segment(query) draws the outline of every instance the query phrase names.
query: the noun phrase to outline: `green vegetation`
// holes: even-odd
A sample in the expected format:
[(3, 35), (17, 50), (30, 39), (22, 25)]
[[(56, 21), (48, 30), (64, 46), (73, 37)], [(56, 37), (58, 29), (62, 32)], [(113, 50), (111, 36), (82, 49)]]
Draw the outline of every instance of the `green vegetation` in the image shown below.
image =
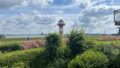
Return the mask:
[[(54, 34), (50, 34), (44, 38), (46, 42), (45, 46), (41, 48), (35, 48), (24, 50), (19, 51), (21, 47), (20, 44), (22, 41), (26, 41), (27, 40), (22, 38), (20, 39), (0, 39), (0, 51), (4, 53), (0, 54), (0, 68), (120, 68), (120, 44), (119, 40), (113, 41), (103, 41), (97, 40), (97, 37), (99, 36), (89, 36), (85, 35), (83, 30), (77, 31), (79, 30), (72, 30), (68, 36), (68, 38), (63, 38), (59, 35), (55, 33)], [(41, 38), (34, 38), (36, 39), (31, 39), (34, 40), (39, 39)]]
[[(21, 43), (23, 41), (27, 41), (27, 39), (25, 38), (7, 38), (3, 39), (0, 39), (0, 46), (6, 44), (17, 43)], [(31, 40), (38, 40), (43, 38), (31, 38)]]
[(106, 55), (100, 52), (92, 50), (87, 50), (89, 51), (85, 51), (83, 54), (79, 55), (68, 64), (68, 68), (107, 68), (107, 64), (109, 60), (108, 59)]
[(120, 68), (120, 53), (118, 56), (113, 59), (111, 59), (109, 64), (109, 68)]
[(2, 53), (7, 52), (14, 51), (22, 49), (21, 48), (20, 44), (16, 43), (12, 43), (14, 44), (5, 44), (0, 46), (0, 50)]
[(73, 57), (80, 53), (82, 53), (84, 50), (85, 40), (83, 31), (81, 29), (80, 31), (72, 30), (68, 36), (68, 47), (69, 47), (71, 52), (70, 56)]
[(3, 54), (0, 55), (0, 67), (4, 68), (3, 67), (13, 68), (15, 65), (17, 68), (18, 64), (19, 66), (24, 65), (25, 67), (24, 68), (27, 66), (28, 66), (29, 61), (36, 57), (37, 55), (43, 52), (44, 48), (39, 48), (35, 49), (31, 49), (22, 51), (17, 51)]
[(52, 61), (56, 59), (57, 57), (57, 49), (61, 46), (62, 42), (62, 41), (61, 37), (57, 34), (51, 34), (47, 36), (46, 39), (46, 52), (49, 57), (48, 56), (49, 60), (51, 60)]
[(55, 59), (56, 61), (59, 57), (58, 56), (58, 49), (61, 45), (62, 41), (61, 36), (60, 36), (57, 34), (49, 34), (46, 38), (46, 45), (44, 53), (43, 53), (39, 55), (34, 59), (30, 62), (30, 64), (31, 66), (29, 67), (34, 68), (47, 68), (51, 66), (52, 64), (51, 63), (55, 62)]
[[(0, 52), (5, 53), (5, 52), (9, 52), (19, 50), (23, 49), (22, 48), (21, 43), (28, 40), (25, 39), (27, 38), (6, 38), (4, 39), (0, 39)], [(42, 38), (40, 38), (33, 38), (30, 40), (38, 40)]]

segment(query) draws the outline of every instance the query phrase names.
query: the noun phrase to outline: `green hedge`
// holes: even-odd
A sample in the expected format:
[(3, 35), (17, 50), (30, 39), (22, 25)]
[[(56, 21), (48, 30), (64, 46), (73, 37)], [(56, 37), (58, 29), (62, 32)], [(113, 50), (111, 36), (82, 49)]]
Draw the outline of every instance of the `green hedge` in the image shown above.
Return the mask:
[(21, 47), (19, 43), (12, 43), (10, 44), (6, 44), (0, 45), (0, 50), (3, 54), (3, 52), (7, 52), (19, 50), (21, 49)]
[(38, 48), (36, 49), (31, 49), (22, 51), (18, 51), (9, 53), (3, 54), (0, 55), (0, 67), (8, 66), (6, 67), (10, 68), (15, 65), (17, 64), (15, 63), (19, 63), (22, 62), (22, 63), (27, 65), (25, 65), (26, 67), (30, 60), (31, 60), (39, 54), (44, 51), (44, 48)]

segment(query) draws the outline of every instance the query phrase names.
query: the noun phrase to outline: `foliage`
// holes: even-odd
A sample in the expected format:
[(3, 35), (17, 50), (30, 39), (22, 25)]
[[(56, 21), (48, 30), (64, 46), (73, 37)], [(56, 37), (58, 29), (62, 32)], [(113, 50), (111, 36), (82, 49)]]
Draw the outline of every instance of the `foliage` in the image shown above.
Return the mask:
[(69, 47), (71, 51), (71, 55), (70, 53), (71, 57), (74, 57), (78, 54), (83, 52), (84, 50), (85, 41), (84, 34), (83, 30), (77, 31), (79, 30), (72, 30), (68, 36), (68, 47)]
[(12, 68), (28, 68), (28, 66), (23, 62), (19, 62), (14, 64), (13, 63)]
[[(91, 36), (86, 37), (83, 30), (72, 30), (68, 36), (69, 37), (64, 39), (66, 40), (64, 40), (57, 34), (49, 34), (45, 39), (47, 40), (43, 41), (46, 43), (45, 48), (38, 48), (26, 50), (21, 51), (17, 51), (15, 50), (20, 50), (21, 46), (19, 44), (24, 41), (27, 39), (0, 39), (0, 51), (5, 52), (1, 54), (0, 55), (0, 68), (107, 68), (108, 65), (108, 68), (120, 68), (120, 46), (120, 42), (119, 40), (113, 41), (104, 41), (96, 40), (97, 37), (89, 37)], [(30, 43), (33, 44), (33, 42)], [(25, 46), (28, 47), (30, 46)], [(7, 52), (10, 51), (9, 53)], [(15, 52), (10, 52), (13, 51)], [(67, 42), (67, 46), (66, 44)], [(109, 59), (109, 63), (108, 61)], [(37, 42), (38, 44), (38, 41)], [(91, 50), (92, 49), (94, 50)]]
[(58, 59), (48, 65), (48, 68), (67, 68), (67, 65), (68, 61), (64, 59)]
[[(86, 40), (85, 43), (84, 47), (83, 45), (84, 49), (85, 50), (86, 50), (94, 48), (95, 44), (94, 41), (90, 40)], [(87, 39), (87, 37), (84, 38)]]
[(27, 63), (39, 54), (43, 52), (44, 48), (38, 48), (36, 49), (32, 49), (21, 51), (17, 51), (9, 53), (1, 54), (0, 59), (0, 67), (8, 66), (8, 68), (11, 68), (13, 66), (11, 65), (16, 65), (16, 63), (24, 62), (21, 64), (29, 64)]
[(120, 52), (119, 53), (120, 47), (120, 46), (113, 44), (108, 44), (110, 45), (106, 44), (108, 45), (104, 44), (100, 44), (102, 45), (96, 45), (95, 44), (94, 49), (102, 52), (107, 55), (107, 57), (111, 58), (109, 59), (116, 57)]
[(120, 53), (119, 55), (110, 61), (109, 68), (120, 68)]
[(22, 49), (21, 48), (20, 44), (16, 43), (14, 43), (10, 44), (0, 45), (0, 50), (1, 52), (5, 52), (14, 51)]
[(47, 37), (46, 35), (46, 43), (47, 47), (53, 47), (51, 46), (57, 47), (61, 46), (62, 39), (61, 36), (55, 33), (51, 34), (50, 33)]
[(62, 39), (60, 35), (56, 34), (49, 34), (46, 38), (46, 52), (49, 59), (50, 60), (52, 61), (53, 60), (56, 58), (57, 58), (57, 50), (62, 44)]
[(79, 55), (68, 64), (68, 68), (107, 68), (108, 58), (102, 53), (97, 51), (91, 50), (87, 50), (89, 51), (85, 51), (83, 54)]
[[(51, 63), (55, 61), (58, 57), (58, 51), (60, 47), (62, 44), (62, 40), (60, 35), (56, 34), (49, 34), (46, 38), (46, 47), (44, 48), (46, 48), (44, 52), (43, 53), (38, 55), (32, 60), (31, 59), (30, 66), (32, 68), (48, 68), (49, 64), (51, 65)], [(60, 55), (59, 54), (59, 56), (60, 56)]]

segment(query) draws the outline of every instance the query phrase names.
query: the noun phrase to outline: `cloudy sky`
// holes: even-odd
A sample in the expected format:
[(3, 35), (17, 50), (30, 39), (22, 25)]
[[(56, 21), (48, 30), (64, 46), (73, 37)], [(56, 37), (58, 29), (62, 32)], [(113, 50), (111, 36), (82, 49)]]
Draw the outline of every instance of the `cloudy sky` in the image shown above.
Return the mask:
[(82, 27), (85, 29), (86, 33), (104, 33), (104, 31), (107, 33), (117, 33), (118, 29), (117, 28), (114, 24), (113, 19), (113, 10), (120, 9), (120, 0), (0, 0), (0, 33), (3, 34), (25, 34), (34, 33), (38, 33), (45, 32), (43, 33), (50, 32), (58, 32), (58, 28), (57, 25), (56, 25), (59, 19), (63, 19), (65, 23), (64, 31), (67, 32), (71, 29), (74, 28), (79, 29)]

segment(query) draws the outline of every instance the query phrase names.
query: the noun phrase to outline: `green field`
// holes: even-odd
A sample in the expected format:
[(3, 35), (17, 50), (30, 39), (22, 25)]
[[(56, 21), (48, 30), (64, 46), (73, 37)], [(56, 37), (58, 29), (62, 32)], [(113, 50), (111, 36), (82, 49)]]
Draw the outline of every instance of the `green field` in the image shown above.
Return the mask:
[(109, 41), (111, 40), (106, 41), (98, 40), (96, 40), (102, 36), (88, 36), (87, 35), (86, 40), (94, 42), (96, 45), (102, 45), (100, 44), (107, 45), (113, 44), (120, 45), (120, 40), (113, 40)]
[[(16, 43), (20, 43), (24, 41), (28, 41), (27, 40), (26, 38), (8, 38), (4, 39), (0, 39), (0, 45), (9, 44)], [(38, 40), (42, 38), (40, 38), (32, 38), (29, 40)]]
[[(99, 41), (95, 39), (98, 37), (95, 36), (93, 37), (87, 37), (87, 40), (93, 41), (96, 45), (107, 44), (105, 45), (113, 44), (120, 45), (120, 40), (106, 41)], [(0, 39), (0, 45), (9, 44), (16, 43), (20, 43), (24, 41), (28, 41), (27, 40), (26, 38), (7, 38), (9, 39), (5, 38), (7, 39)], [(32, 38), (29, 40), (39, 40), (43, 38), (41, 38)]]

